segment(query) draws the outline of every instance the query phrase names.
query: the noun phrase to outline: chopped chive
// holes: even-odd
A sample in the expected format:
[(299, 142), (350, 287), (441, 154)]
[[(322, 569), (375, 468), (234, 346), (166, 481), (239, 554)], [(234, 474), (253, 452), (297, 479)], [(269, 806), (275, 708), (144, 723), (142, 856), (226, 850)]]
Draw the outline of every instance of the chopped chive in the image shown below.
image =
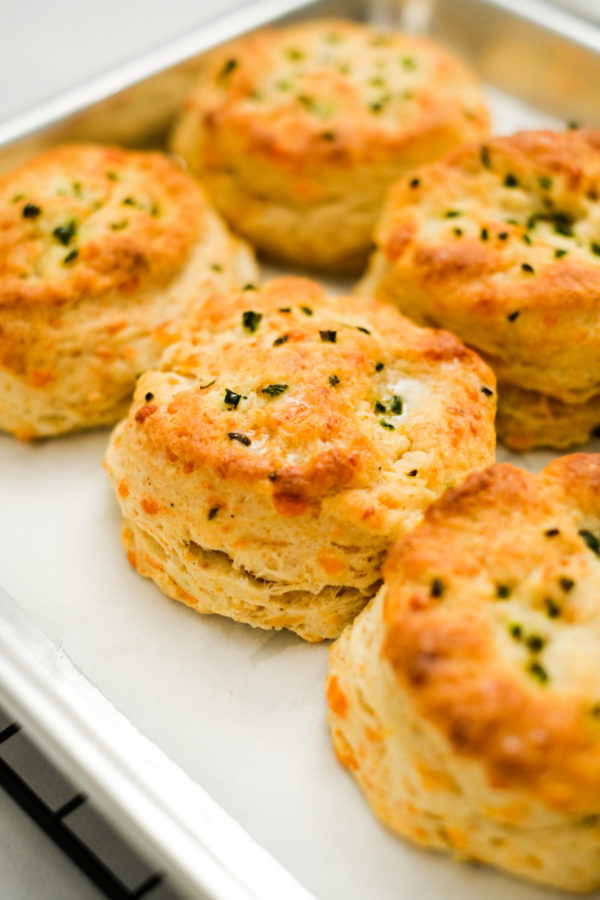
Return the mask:
[(374, 406), (374, 408), (375, 412), (380, 413), (384, 413), (386, 412), (386, 408), (384, 404), (380, 401), (375, 401)]
[(406, 473), (408, 477), (414, 477), (418, 474), (418, 470), (416, 469), (412, 469)]
[(553, 537), (557, 536), (561, 533), (560, 532), (558, 528), (553, 528), (546, 530), (544, 533), (546, 537)]
[(198, 390), (200, 391), (206, 389), (210, 387), (216, 383), (216, 379), (213, 379), (212, 381), (206, 384), (198, 386)]
[(210, 268), (212, 271), (217, 272), (221, 272), (223, 271), (223, 267), (221, 264), (217, 263), (211, 263)]
[(287, 391), (290, 385), (284, 384), (270, 384), (261, 389), (261, 393), (266, 394), (272, 397), (279, 396)]
[(148, 392), (145, 394), (145, 398), (144, 398), (146, 402), (150, 402), (154, 399), (154, 395), (152, 392)]
[(507, 240), (509, 237), (509, 236), (508, 232), (501, 232), (498, 234), (498, 238), (503, 241)]
[(207, 516), (208, 520), (211, 520), (215, 518), (219, 511), (219, 507), (218, 506), (216, 507), (212, 507), (209, 511)]
[(274, 340), (273, 342), (273, 346), (280, 346), (286, 343), (289, 339), (289, 335), (288, 334), (284, 334)]
[(384, 363), (382, 362), (377, 362), (375, 366), (375, 371), (378, 372), (382, 371), (384, 368)]
[(116, 172), (112, 171), (107, 171), (105, 174), (107, 179), (111, 180), (112, 181), (118, 181), (118, 176)]
[(458, 237), (460, 237), (463, 235), (463, 231), (461, 228), (457, 227), (456, 226), (453, 230), (454, 234)]
[(73, 249), (65, 256), (63, 260), (63, 264), (68, 264), (76, 260), (79, 254), (78, 249)]
[(110, 227), (112, 231), (117, 231), (124, 230), (128, 225), (128, 221), (129, 220), (125, 219), (118, 222), (112, 223)]
[(242, 291), (256, 291), (258, 290), (255, 284), (251, 283), (247, 283), (243, 286)]
[(547, 613), (550, 618), (555, 618), (559, 617), (562, 613), (562, 608), (555, 602), (553, 598), (546, 598), (544, 602), (545, 602)]
[(335, 140), (336, 136), (335, 132), (331, 131), (323, 131), (320, 136), (322, 140), (325, 140), (331, 142)]
[(22, 215), (24, 218), (33, 219), (37, 218), (42, 212), (41, 208), (37, 204), (31, 203), (27, 203), (24, 207), (22, 211)]
[(136, 202), (131, 196), (127, 196), (122, 200), (122, 204), (125, 205), (131, 206), (135, 206)]
[(543, 175), (538, 178), (538, 183), (543, 190), (549, 190), (552, 186), (552, 179), (547, 176)]
[(380, 113), (383, 109), (384, 105), (382, 101), (378, 101), (371, 103), (369, 106), (370, 111), (376, 113)]
[(598, 539), (594, 534), (587, 530), (583, 529), (578, 532), (580, 537), (581, 537), (591, 551), (598, 556), (600, 556), (600, 543)]
[(258, 328), (262, 319), (262, 314), (251, 310), (247, 310), (242, 313), (242, 324), (243, 328), (253, 334)]
[(333, 330), (320, 330), (319, 332), (321, 341), (324, 342), (336, 343), (337, 339), (337, 332)]
[(504, 584), (498, 584), (496, 587), (496, 595), (498, 599), (507, 599), (510, 595), (511, 589), (508, 585)]
[(509, 633), (515, 640), (521, 640), (523, 636), (523, 629), (521, 625), (517, 623), (510, 623), (508, 627)]
[(231, 75), (239, 65), (238, 61), (234, 58), (229, 58), (231, 59), (226, 60), (219, 72), (217, 76), (217, 82), (222, 84), (228, 80)]
[(481, 391), (484, 395), (488, 396), (492, 396), (494, 392), (493, 391), (493, 390), (485, 386), (481, 386)]
[(513, 322), (518, 318), (520, 314), (520, 310), (517, 310), (507, 315), (507, 319), (509, 322)]
[(518, 186), (518, 180), (515, 175), (511, 173), (507, 173), (505, 177), (503, 182), (504, 186), (512, 188)]
[(80, 181), (76, 181), (72, 183), (72, 191), (74, 195), (76, 198), (80, 198), (82, 194), (82, 187)]
[(559, 248), (554, 251), (554, 255), (555, 259), (560, 259), (567, 255), (568, 251), (568, 250), (560, 248)]
[(406, 56), (402, 58), (402, 65), (405, 69), (409, 71), (413, 71), (416, 67), (416, 63), (413, 57)]
[(526, 233), (522, 234), (522, 239), (524, 243), (530, 246), (532, 242), (530, 236)]
[(269, 480), (273, 482), (277, 480), (277, 473), (272, 471), (267, 476)]
[(487, 241), (489, 238), (489, 232), (487, 228), (483, 226), (480, 233), (480, 237), (482, 241)]
[(567, 593), (573, 589), (575, 585), (575, 581), (568, 577), (562, 576), (559, 580), (560, 587)]
[(415, 177), (411, 179), (409, 184), (411, 189), (415, 189), (419, 187), (420, 185), (420, 179)]
[(400, 415), (403, 410), (403, 401), (401, 397), (397, 395), (393, 395), (391, 402), (389, 404), (389, 409), (393, 414)]
[(224, 404), (229, 407), (233, 409), (237, 409), (240, 401), (242, 399), (242, 395), (236, 392), (226, 388), (224, 398)]
[(461, 211), (457, 210), (449, 210), (445, 212), (444, 217), (447, 218), (453, 218), (458, 217), (461, 215)]
[(600, 243), (595, 242), (591, 242), (591, 249), (594, 254), (595, 255), (600, 256)]
[(570, 130), (578, 130), (580, 127), (579, 123), (575, 120), (569, 120), (567, 123), (567, 129)]
[(251, 442), (250, 438), (245, 435), (241, 433), (235, 432), (228, 432), (228, 438), (233, 441), (234, 440), (239, 442), (245, 446), (250, 446)]
[(536, 634), (532, 634), (527, 637), (525, 642), (529, 650), (533, 653), (537, 653), (541, 651), (544, 647), (546, 642), (543, 638)]
[(530, 674), (535, 678), (541, 683), (545, 683), (549, 680), (549, 676), (544, 668), (538, 661), (534, 660), (527, 667)]
[(75, 234), (77, 229), (76, 221), (72, 220), (66, 224), (57, 227), (52, 231), (55, 238), (64, 246), (68, 246)]
[(301, 311), (302, 312), (307, 316), (312, 316), (314, 313), (312, 309), (309, 307), (303, 305), (299, 307)]
[(282, 313), (287, 314), (291, 313), (292, 311), (291, 307), (282, 307), (278, 309), (278, 312)]
[(329, 380), (329, 384), (333, 387), (336, 387), (340, 382), (340, 380), (338, 376), (334, 374), (334, 375), (330, 376), (328, 380)]
[(381, 419), (379, 423), (382, 427), (387, 429), (390, 430), (395, 430), (395, 426), (391, 423), (390, 423), (383, 419)]
[(19, 202), (23, 199), (25, 195), (23, 193), (19, 193), (15, 195), (12, 198), (11, 202), (14, 204)]
[(369, 335), (371, 335), (371, 331), (364, 327), (360, 326), (356, 326), (357, 330), (358, 330), (363, 333)]
[(445, 587), (443, 582), (440, 578), (434, 577), (431, 582), (430, 589), (430, 595), (435, 598), (439, 598), (443, 595)]
[(293, 61), (298, 61), (304, 58), (304, 53), (300, 50), (296, 48), (287, 48), (283, 51), (287, 58)]
[(534, 268), (528, 263), (522, 263), (521, 266), (522, 271), (523, 271), (529, 274), (534, 274), (535, 272)]
[(490, 156), (490, 151), (488, 145), (482, 145), (480, 149), (480, 157), (482, 165), (489, 170), (491, 161)]

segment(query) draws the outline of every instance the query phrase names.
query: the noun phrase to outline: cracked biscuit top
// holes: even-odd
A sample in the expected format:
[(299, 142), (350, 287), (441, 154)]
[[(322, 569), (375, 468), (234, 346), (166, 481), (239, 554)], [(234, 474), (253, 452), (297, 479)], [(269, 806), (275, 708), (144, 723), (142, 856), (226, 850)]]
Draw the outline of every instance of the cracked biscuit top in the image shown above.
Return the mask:
[(387, 591), (384, 602), (384, 652), (421, 715), (441, 729), (457, 754), (482, 762), (495, 788), (522, 788), (551, 808), (580, 815), (597, 810), (600, 792), (600, 456), (580, 454), (557, 459), (536, 476), (504, 463), (470, 476), (463, 485), (447, 493), (428, 510), (420, 527), (395, 543), (383, 568)]
[(321, 506), (362, 528), (380, 534), (412, 524), (432, 498), (469, 471), (489, 463), (494, 445), (495, 382), (492, 373), (478, 357), (449, 333), (422, 329), (377, 302), (360, 298), (331, 298), (316, 284), (303, 279), (280, 278), (260, 290), (248, 289), (236, 296), (215, 295), (202, 310), (185, 340), (166, 351), (160, 370), (148, 373), (140, 380), (132, 411), (123, 433), (150, 453), (163, 453), (183, 469), (209, 472), (220, 481), (223, 493), (256, 491), (278, 514), (289, 517), (315, 513)]
[(501, 382), (550, 395), (567, 403), (584, 403), (600, 391), (600, 318), (597, 299), (600, 294), (600, 132), (586, 129), (558, 133), (547, 131), (523, 132), (459, 148), (438, 163), (416, 170), (393, 187), (375, 237), (379, 248), (363, 285), (365, 292), (396, 303), (402, 311), (419, 322), (448, 328), (485, 355)]
[(178, 272), (198, 240), (206, 202), (198, 185), (173, 161), (161, 153), (135, 152), (99, 145), (69, 145), (45, 152), (0, 179), (0, 306), (60, 303), (104, 294), (113, 290), (134, 293), (140, 284), (164, 285)]

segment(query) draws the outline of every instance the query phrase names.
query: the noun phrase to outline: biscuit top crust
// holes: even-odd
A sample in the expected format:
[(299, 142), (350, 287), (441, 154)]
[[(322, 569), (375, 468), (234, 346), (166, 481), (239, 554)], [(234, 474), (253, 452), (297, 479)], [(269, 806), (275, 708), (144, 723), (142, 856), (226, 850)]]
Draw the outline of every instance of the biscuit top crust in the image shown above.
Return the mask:
[(167, 283), (185, 261), (200, 232), (206, 204), (202, 192), (191, 177), (164, 154), (125, 151), (117, 148), (91, 145), (68, 145), (43, 153), (0, 179), (0, 305), (61, 302), (103, 294), (114, 289), (133, 293), (142, 282)]
[(407, 518), (407, 509), (421, 510), (456, 475), (485, 463), (494, 454), (495, 376), (479, 358), (449, 333), (418, 328), (391, 308), (365, 298), (329, 298), (318, 284), (299, 278), (279, 278), (260, 291), (250, 287), (238, 295), (217, 295), (208, 301), (189, 332), (189, 339), (172, 346), (164, 355), (160, 372), (148, 373), (140, 379), (128, 427), (143, 432), (143, 439), (190, 471), (198, 467), (232, 484), (241, 483), (272, 500), (279, 514), (295, 516), (329, 496), (346, 491), (348, 517), (377, 532)]
[(423, 160), (423, 141), (447, 130), (458, 130), (464, 139), (478, 136), (488, 131), (488, 117), (477, 83), (467, 67), (442, 46), (430, 40), (347, 21), (322, 20), (275, 29), (266, 29), (249, 35), (211, 53), (198, 91), (189, 101), (188, 108), (198, 110), (211, 134), (230, 135), (231, 141), (223, 143), (221, 149), (240, 155), (232, 140), (243, 141), (242, 149), (267, 154), (278, 164), (309, 155), (314, 159), (328, 159), (336, 162), (379, 159), (382, 149), (403, 150), (409, 156), (414, 142), (416, 160)]
[[(517, 351), (523, 368), (530, 364), (530, 351), (517, 348), (543, 345), (557, 364), (540, 374), (545, 385), (524, 382), (523, 386), (555, 393), (567, 400), (585, 400), (598, 390), (597, 364), (593, 367), (593, 354), (600, 352), (600, 319), (597, 299), (600, 293), (600, 132), (591, 129), (562, 132), (530, 131), (460, 147), (439, 162), (417, 170), (398, 181), (391, 192), (375, 237), (397, 277), (418, 285), (429, 299), (423, 312), (427, 321), (441, 321), (495, 360)], [(586, 353), (574, 360), (583, 345)], [(572, 397), (565, 388), (580, 392)]]
[(557, 459), (536, 476), (504, 463), (470, 476), (461, 487), (448, 492), (428, 510), (419, 528), (396, 541), (383, 568), (387, 590), (384, 607), (385, 635), (384, 653), (423, 716), (440, 728), (457, 753), (483, 762), (491, 784), (498, 788), (521, 788), (550, 807), (582, 815), (597, 808), (600, 797), (600, 455), (579, 454)]

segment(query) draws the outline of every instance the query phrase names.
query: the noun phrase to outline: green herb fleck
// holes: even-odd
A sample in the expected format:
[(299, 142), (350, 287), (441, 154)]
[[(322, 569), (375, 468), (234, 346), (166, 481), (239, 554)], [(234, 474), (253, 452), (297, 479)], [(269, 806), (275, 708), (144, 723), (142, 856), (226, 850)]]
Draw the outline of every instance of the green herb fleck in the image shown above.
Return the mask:
[(278, 312), (286, 314), (290, 314), (292, 311), (291, 307), (283, 307), (278, 309)]
[(403, 401), (401, 397), (397, 395), (393, 395), (391, 402), (389, 404), (389, 410), (394, 414), (398, 415), (402, 414), (403, 408)]
[(150, 402), (154, 399), (154, 395), (152, 392), (148, 392), (145, 394), (145, 398), (144, 398), (146, 402)]
[(134, 206), (136, 205), (136, 201), (130, 196), (126, 196), (122, 201), (122, 205)]
[(262, 314), (251, 310), (247, 310), (242, 313), (242, 324), (243, 328), (253, 334), (258, 328), (262, 319)]
[(380, 401), (378, 399), (374, 404), (374, 409), (376, 413), (384, 413), (386, 412), (386, 408), (384, 404)]
[(113, 171), (108, 171), (105, 173), (107, 178), (108, 179), (115, 182), (119, 180), (118, 177), (117, 173)]
[(418, 470), (416, 469), (412, 469), (405, 474), (410, 477), (414, 477), (418, 474)]
[(242, 291), (257, 291), (258, 289), (255, 284), (251, 283), (247, 283), (243, 286)]
[(38, 217), (42, 212), (41, 208), (37, 204), (31, 203), (27, 203), (24, 207), (22, 213), (22, 217), (29, 219), (34, 219)]
[(538, 177), (538, 183), (541, 188), (545, 190), (551, 189), (552, 185), (552, 179), (545, 175), (543, 175)]
[(272, 397), (276, 397), (279, 396), (287, 391), (290, 385), (285, 384), (281, 384), (271, 384), (264, 387), (261, 391), (261, 393), (266, 394)]
[(481, 386), (481, 392), (486, 396), (492, 396), (494, 392), (493, 391), (493, 390), (485, 386)]
[(211, 263), (210, 268), (213, 271), (219, 273), (223, 271), (223, 267), (221, 264), (217, 263)]
[(276, 82), (275, 85), (279, 91), (288, 91), (291, 87), (291, 81), (283, 79)]
[(73, 249), (65, 256), (63, 260), (63, 264), (68, 264), (76, 260), (79, 254), (78, 249)]
[(530, 274), (534, 274), (535, 272), (534, 268), (528, 263), (522, 263), (521, 266), (522, 271), (527, 273)]
[(229, 407), (236, 410), (242, 397), (242, 395), (227, 388), (225, 389), (224, 404)]
[(292, 61), (298, 61), (304, 59), (304, 53), (300, 49), (296, 48), (286, 48), (284, 51), (285, 56)]
[(530, 246), (532, 243), (530, 236), (526, 233), (522, 234), (522, 239), (524, 243)]
[(430, 593), (432, 597), (437, 598), (441, 597), (443, 595), (445, 587), (443, 582), (439, 577), (434, 577), (431, 582), (430, 589)]
[(208, 520), (211, 520), (215, 518), (219, 511), (219, 507), (218, 506), (216, 507), (212, 507), (209, 511), (207, 516)]
[(125, 219), (111, 224), (111, 230), (115, 231), (119, 231), (125, 229), (128, 225), (128, 221), (129, 220)]
[(243, 434), (238, 432), (228, 432), (228, 438), (233, 441), (237, 441), (246, 446), (250, 446), (251, 442), (250, 438)]
[(362, 326), (356, 326), (357, 330), (358, 330), (363, 333), (369, 335), (371, 335), (371, 331), (366, 328)]
[(507, 173), (505, 177), (503, 182), (504, 186), (512, 188), (518, 186), (518, 180), (515, 175), (511, 173)]
[(413, 57), (406, 56), (402, 58), (402, 65), (405, 70), (410, 71), (414, 71), (416, 67), (416, 63)]
[(330, 141), (330, 142), (335, 140), (336, 136), (335, 132), (331, 131), (324, 131), (326, 132), (322, 132), (320, 136), (322, 140)]
[(556, 618), (560, 617), (562, 613), (562, 609), (560, 605), (552, 598), (548, 597), (549, 598), (545, 598), (545, 603), (547, 614), (550, 618)]
[(544, 532), (545, 536), (551, 538), (559, 535), (560, 533), (559, 529), (557, 528), (552, 528), (550, 529), (549, 529)]
[(489, 147), (486, 145), (482, 145), (480, 149), (480, 157), (482, 165), (489, 170), (491, 164), (490, 153)]
[(513, 322), (518, 318), (520, 314), (520, 310), (517, 310), (507, 315), (507, 319), (509, 322)]
[(336, 343), (337, 339), (337, 332), (333, 330), (320, 330), (319, 332), (321, 341), (324, 342)]
[(12, 197), (12, 201), (10, 201), (14, 204), (19, 202), (23, 199), (25, 195), (22, 193), (18, 193)]
[(415, 189), (419, 187), (421, 182), (419, 178), (412, 178), (410, 181), (409, 185), (411, 189)]
[(533, 660), (535, 661), (530, 662), (527, 668), (530, 674), (541, 684), (546, 683), (549, 679), (547, 672), (541, 664), (537, 660)]
[(570, 130), (578, 130), (580, 127), (579, 123), (575, 120), (569, 120), (567, 123), (567, 129)]
[(375, 366), (375, 371), (378, 372), (382, 371), (384, 368), (384, 363), (382, 362), (377, 362)]
[(77, 229), (76, 221), (72, 220), (66, 224), (56, 227), (53, 231), (54, 237), (64, 246), (68, 246), (75, 234)]
[(581, 537), (591, 551), (598, 556), (600, 556), (600, 543), (598, 539), (594, 534), (587, 530), (583, 529), (578, 532), (580, 537)]
[(284, 334), (274, 340), (273, 342), (273, 346), (280, 346), (286, 343), (289, 339), (289, 335), (288, 334)]
[(444, 217), (447, 218), (453, 218), (461, 216), (461, 211), (457, 210), (449, 210), (445, 212)]
[(480, 237), (482, 241), (488, 241), (489, 237), (489, 232), (487, 228), (483, 226), (480, 233)]
[(461, 228), (457, 227), (456, 226), (453, 230), (454, 234), (458, 237), (460, 237), (463, 235), (463, 231)]
[(330, 376), (328, 380), (331, 387), (336, 387), (340, 382), (340, 380), (338, 376), (334, 374), (334, 375)]
[(224, 84), (229, 78), (238, 66), (239, 64), (235, 58), (231, 58), (226, 60), (219, 72), (217, 76), (217, 83)]
[(379, 423), (382, 427), (387, 429), (390, 430), (395, 430), (395, 426), (391, 423), (390, 423), (383, 419), (381, 419)]
[(575, 585), (575, 581), (568, 577), (562, 576), (559, 580), (560, 587), (567, 593), (573, 589)]
[(76, 198), (80, 198), (82, 195), (82, 187), (80, 181), (76, 181), (72, 183), (72, 190), (73, 194)]
[(213, 379), (212, 381), (208, 383), (203, 385), (199, 385), (197, 389), (199, 391), (206, 389), (210, 387), (216, 383), (216, 379)]
[(560, 248), (559, 248), (554, 251), (554, 255), (555, 259), (560, 259), (567, 255), (568, 254), (568, 250)]
[(301, 312), (305, 314), (307, 316), (311, 316), (314, 314), (312, 309), (310, 307), (302, 305), (300, 308)]
[(591, 242), (591, 249), (594, 255), (600, 256), (600, 243), (595, 242)]
[(508, 232), (501, 232), (498, 234), (498, 238), (503, 241), (507, 240), (509, 237), (509, 236)]
[(521, 640), (523, 636), (523, 629), (521, 625), (517, 623), (510, 623), (508, 627), (509, 632), (512, 637), (516, 640)]
[(508, 585), (504, 584), (498, 584), (496, 587), (496, 594), (497, 598), (502, 600), (507, 599), (510, 595), (511, 589)]
[(547, 642), (543, 638), (535, 634), (530, 634), (526, 639), (526, 644), (528, 648), (532, 653), (536, 653), (541, 652)]

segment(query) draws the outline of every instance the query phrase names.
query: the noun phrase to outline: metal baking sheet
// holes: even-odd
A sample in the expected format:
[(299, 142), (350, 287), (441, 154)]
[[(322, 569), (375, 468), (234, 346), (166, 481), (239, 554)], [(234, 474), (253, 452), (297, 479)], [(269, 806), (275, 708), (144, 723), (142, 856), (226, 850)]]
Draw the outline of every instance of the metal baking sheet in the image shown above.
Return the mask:
[[(119, 543), (119, 515), (101, 464), (107, 436), (106, 430), (28, 445), (0, 436), (0, 582), (19, 602), (32, 621), (126, 717), (101, 741), (92, 736), (93, 755), (76, 741), (70, 759), (103, 797), (106, 810), (135, 829), (135, 811), (157, 795), (148, 785), (143, 753), (140, 759), (141, 787), (131, 771), (137, 739), (127, 720), (179, 766), (178, 789), (162, 790), (169, 778), (158, 775), (160, 804), (172, 824), (186, 822), (199, 848), (197, 860), (185, 863), (204, 877), (210, 842), (183, 798), (188, 779), (200, 786), (295, 878), (320, 900), (413, 900), (546, 899), (554, 893), (481, 867), (455, 865), (448, 857), (419, 850), (395, 838), (375, 821), (357, 787), (333, 757), (326, 724), (323, 688), (327, 664), (327, 645), (308, 645), (290, 634), (262, 632), (213, 616), (202, 617), (164, 597), (129, 567)], [(410, 0), (401, 2), (344, 3), (261, 0), (67, 93), (0, 126), (0, 167), (50, 142), (81, 137), (144, 143), (159, 143), (200, 51), (251, 27), (289, 15), (339, 13), (434, 33), (462, 51), (486, 80), (497, 132), (559, 123), (566, 117), (600, 125), (600, 31), (539, 0)], [(0, 669), (0, 697), (26, 711), (31, 729), (59, 756), (51, 719), (41, 716), (40, 698), (25, 687), (36, 675), (36, 665), (26, 653), (28, 625), (12, 626), (13, 667)], [(83, 725), (96, 735), (97, 708), (91, 699), (75, 702), (58, 679), (50, 679), (42, 692), (53, 707), (59, 706), (68, 727)], [(252, 867), (252, 857), (239, 854), (235, 828), (216, 831), (213, 848), (230, 879)], [(296, 889), (274, 865), (284, 887), (269, 886), (269, 863), (260, 857), (267, 869), (253, 884), (256, 897), (292, 898)], [(174, 831), (154, 819), (149, 825), (144, 846), (168, 850)], [(498, 457), (538, 470), (554, 453), (509, 454), (501, 449)], [(203, 896), (185, 876), (181, 862), (167, 854), (189, 896)], [(233, 896), (225, 882), (212, 884), (207, 895), (222, 900)], [(600, 451), (598, 440), (585, 449)], [(24, 683), (12, 678), (20, 669)]]

